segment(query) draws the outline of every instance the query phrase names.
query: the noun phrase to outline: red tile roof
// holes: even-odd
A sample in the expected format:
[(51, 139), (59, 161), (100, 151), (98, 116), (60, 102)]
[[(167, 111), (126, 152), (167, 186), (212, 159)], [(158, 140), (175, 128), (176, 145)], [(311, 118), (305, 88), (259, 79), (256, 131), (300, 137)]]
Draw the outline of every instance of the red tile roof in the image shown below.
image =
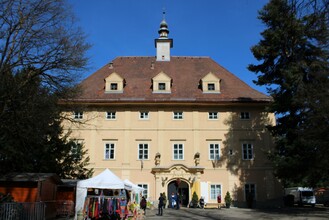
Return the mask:
[[(91, 75), (82, 82), (83, 94), (74, 101), (93, 103), (132, 103), (136, 102), (151, 103), (214, 103), (218, 104), (228, 102), (267, 102), (272, 101), (270, 97), (252, 88), (242, 81), (237, 77), (208, 57), (191, 57), (173, 56), (169, 62), (163, 61), (164, 62), (156, 61), (156, 57), (119, 57), (113, 60), (113, 68), (109, 68), (109, 65), (106, 65)], [(172, 84), (171, 93), (167, 94), (152, 93), (152, 78), (162, 71), (172, 79)], [(221, 79), (220, 93), (214, 94), (204, 93), (199, 85), (201, 79), (209, 73), (211, 72)], [(112, 72), (115, 72), (125, 79), (124, 93), (105, 93), (105, 78), (109, 76)], [(150, 68), (153, 61), (154, 69)]]

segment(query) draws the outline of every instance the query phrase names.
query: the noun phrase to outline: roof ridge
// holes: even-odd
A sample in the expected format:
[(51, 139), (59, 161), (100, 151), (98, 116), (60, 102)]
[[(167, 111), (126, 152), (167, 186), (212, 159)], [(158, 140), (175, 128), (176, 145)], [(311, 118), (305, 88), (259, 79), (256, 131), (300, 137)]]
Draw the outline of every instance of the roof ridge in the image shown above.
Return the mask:
[[(189, 58), (193, 59), (200, 58), (208, 58), (209, 60), (210, 56), (170, 56), (173, 58)], [(154, 56), (119, 56), (113, 59), (114, 60), (118, 58), (157, 58)]]
[(208, 56), (173, 56), (171, 57), (184, 58), (211, 58)]

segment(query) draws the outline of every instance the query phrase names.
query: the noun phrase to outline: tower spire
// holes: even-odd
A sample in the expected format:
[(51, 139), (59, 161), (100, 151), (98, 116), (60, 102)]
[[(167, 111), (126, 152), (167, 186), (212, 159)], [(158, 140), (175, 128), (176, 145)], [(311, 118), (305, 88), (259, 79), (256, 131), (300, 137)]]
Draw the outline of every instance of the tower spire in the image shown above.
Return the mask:
[(166, 24), (165, 15), (165, 11), (163, 11), (163, 18), (160, 24), (160, 27), (158, 31), (159, 35), (160, 35), (159, 38), (168, 38), (169, 31), (168, 26), (167, 22)]
[(166, 13), (164, 9), (163, 11), (163, 17), (161, 23), (160, 22), (160, 27), (158, 31), (159, 37), (158, 39), (155, 39), (155, 46), (157, 49), (157, 61), (170, 61), (170, 48), (174, 47), (173, 46), (173, 40), (168, 38), (169, 31), (167, 21), (166, 23), (165, 17)]

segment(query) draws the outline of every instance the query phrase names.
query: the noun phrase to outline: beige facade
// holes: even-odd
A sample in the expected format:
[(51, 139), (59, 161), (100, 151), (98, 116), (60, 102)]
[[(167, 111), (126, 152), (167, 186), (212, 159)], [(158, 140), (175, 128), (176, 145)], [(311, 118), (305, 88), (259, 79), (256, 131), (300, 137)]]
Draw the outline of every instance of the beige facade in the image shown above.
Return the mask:
[[(163, 60), (159, 57), (120, 57), (93, 74), (81, 83), (84, 93), (72, 103), (80, 107), (73, 113), (67, 112), (68, 116), (74, 119), (65, 122), (64, 127), (72, 132), (71, 138), (84, 143), (90, 157), (90, 168), (94, 168), (96, 175), (108, 168), (122, 179), (126, 179), (145, 188), (144, 193), (149, 201), (156, 201), (160, 193), (165, 192), (167, 196), (178, 191), (182, 196), (182, 205), (188, 205), (194, 191), (199, 197), (203, 196), (208, 203), (217, 203), (217, 194), (221, 194), (223, 203), (226, 192), (230, 192), (236, 206), (245, 206), (247, 193), (251, 194), (258, 205), (268, 204), (281, 197), (281, 186), (274, 176), (272, 164), (267, 160), (267, 153), (274, 147), (270, 134), (265, 127), (276, 122), (274, 115), (265, 112), (265, 108), (272, 99), (251, 88), (225, 69), (207, 57), (171, 57)], [(159, 43), (168, 42), (172, 45), (172, 39), (167, 39), (168, 32), (166, 23), (162, 20)], [(156, 54), (170, 55), (160, 51)], [(167, 32), (161, 35), (161, 31)], [(159, 51), (163, 47), (157, 47)]]
[[(207, 202), (216, 202), (216, 196), (211, 195), (211, 190), (216, 190), (219, 185), (222, 198), (228, 190), (235, 200), (243, 203), (245, 199), (245, 184), (254, 184), (256, 201), (265, 201), (274, 199), (280, 195), (280, 186), (273, 176), (271, 166), (265, 154), (272, 149), (272, 140), (264, 125), (275, 123), (274, 115), (263, 113), (263, 106), (242, 104), (238, 106), (204, 106), (200, 107), (192, 106), (145, 106), (141, 105), (124, 107), (116, 106), (100, 106), (84, 109), (82, 123), (75, 123), (67, 122), (65, 127), (72, 130), (72, 138), (83, 142), (89, 153), (91, 159), (90, 166), (95, 169), (95, 175), (108, 168), (123, 179), (128, 179), (147, 188), (147, 195), (149, 200), (156, 200), (158, 195), (162, 192), (170, 193), (173, 189), (168, 186), (178, 179), (183, 183), (184, 191), (189, 201), (194, 190), (200, 196), (207, 197)], [(219, 146), (219, 156), (217, 160), (210, 156), (214, 155), (211, 146)], [(183, 112), (182, 119), (173, 119), (175, 111)], [(114, 119), (107, 119), (107, 111), (116, 113)], [(175, 153), (174, 145), (181, 146), (182, 153)], [(212, 112), (217, 112), (217, 119), (208, 119)], [(249, 119), (241, 119), (241, 114), (249, 113)], [(143, 112), (149, 113), (147, 118), (140, 117)], [(141, 153), (141, 144), (148, 149)], [(107, 146), (113, 147), (113, 152), (108, 152)], [(146, 155), (144, 159), (140, 159), (141, 154)], [(246, 145), (251, 147), (244, 149)], [(113, 153), (113, 156), (106, 155)]]

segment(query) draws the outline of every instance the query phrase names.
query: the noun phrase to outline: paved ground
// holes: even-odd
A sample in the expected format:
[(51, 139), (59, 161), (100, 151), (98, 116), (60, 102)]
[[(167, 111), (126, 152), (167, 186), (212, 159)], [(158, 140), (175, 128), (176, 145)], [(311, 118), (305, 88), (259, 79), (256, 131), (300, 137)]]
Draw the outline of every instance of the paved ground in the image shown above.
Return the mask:
[(160, 219), (165, 220), (169, 219), (180, 220), (192, 219), (205, 220), (236, 220), (251, 219), (278, 220), (276, 219), (285, 220), (316, 220), (329, 219), (329, 208), (319, 207), (314, 208), (308, 207), (295, 207), (291, 208), (271, 209), (254, 209), (236, 208), (232, 207), (228, 209), (224, 208), (220, 209), (204, 209), (182, 208), (179, 210), (168, 209), (164, 209), (163, 216), (157, 216), (157, 210), (147, 210), (146, 216), (145, 220), (156, 219)]
[[(237, 208), (233, 207), (229, 208), (215, 209), (184, 208), (184, 207), (179, 210), (169, 209), (167, 208), (163, 210), (163, 216), (157, 216), (157, 209), (151, 210), (147, 209), (146, 212), (145, 220), (151, 220), (155, 219), (162, 220), (187, 220), (191, 219), (204, 220), (245, 220), (249, 219), (256, 220), (329, 220), (329, 207), (318, 206), (314, 208), (310, 207), (276, 208), (278, 209), (257, 209)], [(68, 219), (72, 220), (74, 218), (58, 218), (63, 220)]]

